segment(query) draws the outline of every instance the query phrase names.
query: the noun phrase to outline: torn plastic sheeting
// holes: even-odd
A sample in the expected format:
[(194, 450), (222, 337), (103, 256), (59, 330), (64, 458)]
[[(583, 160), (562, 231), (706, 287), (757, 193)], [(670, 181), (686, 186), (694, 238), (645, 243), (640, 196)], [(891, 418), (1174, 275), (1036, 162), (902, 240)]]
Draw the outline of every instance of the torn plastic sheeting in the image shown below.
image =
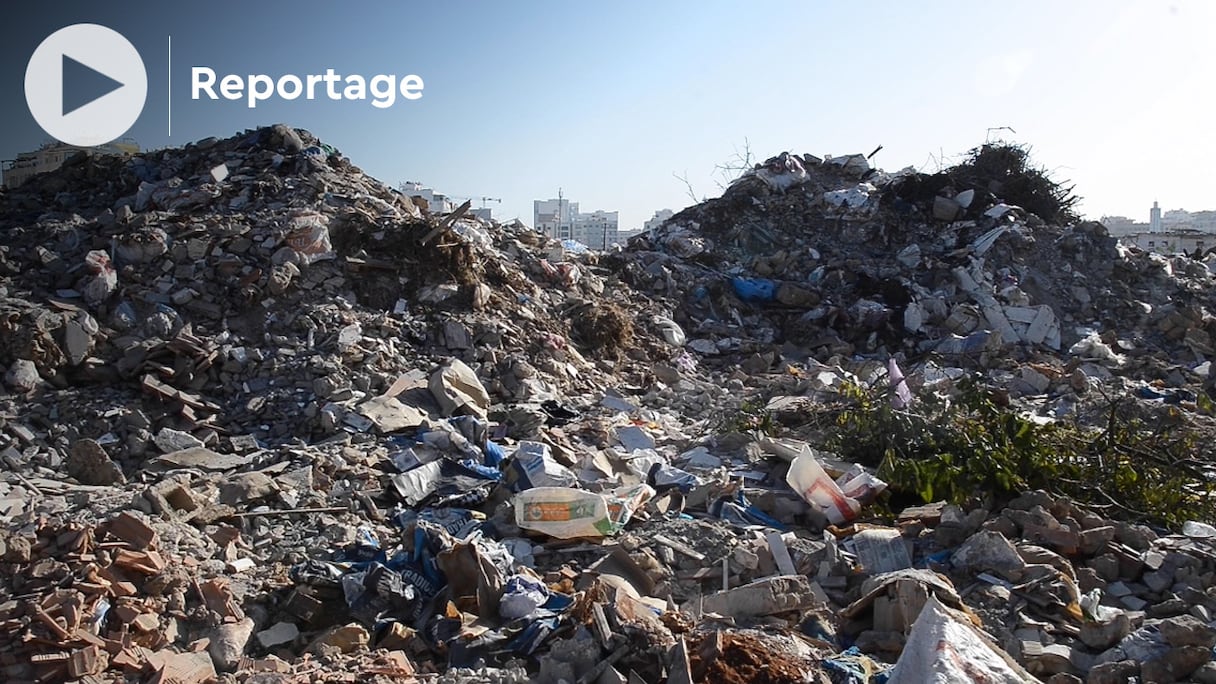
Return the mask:
[(648, 483), (658, 491), (664, 491), (673, 487), (677, 488), (686, 494), (693, 488), (702, 484), (702, 480), (695, 475), (666, 463), (654, 463), (646, 474)]
[(465, 242), (484, 249), (492, 248), (493, 241), (489, 234), (474, 220), (466, 218), (462, 218), (454, 223), (451, 227), (451, 231)]
[(539, 442), (525, 441), (519, 444), (512, 461), (512, 466), (519, 475), (518, 486), (525, 489), (540, 487), (574, 487), (578, 480), (574, 473), (552, 458), (548, 445)]
[(975, 255), (982, 255), (988, 251), (1003, 234), (1009, 230), (1009, 226), (1001, 225), (988, 231), (975, 239), (971, 245), (972, 251)]
[(897, 409), (904, 409), (912, 403), (912, 395), (902, 371), (893, 357), (888, 360), (888, 370), (890, 382), (893, 393), (891, 400), (892, 406)]
[(432, 585), (428, 582), (415, 584), (405, 575), (379, 563), (374, 563), (364, 571), (353, 572), (342, 577), (340, 584), (347, 604), (354, 614), (373, 621), (386, 612), (402, 612), (410, 609), (412, 605), (417, 609), (416, 603)]
[(533, 622), (513, 639), (508, 643), (508, 647), (514, 654), (526, 656), (530, 655), (538, 649), (558, 627), (560, 618), (550, 617)]
[(652, 449), (646, 449), (633, 451), (631, 456), (626, 463), (629, 470), (640, 478), (647, 478), (652, 469), (656, 466), (663, 466), (668, 464), (667, 459)]
[(750, 174), (746, 174), (739, 179), (753, 175), (757, 176), (773, 188), (783, 191), (795, 185), (806, 181), (809, 177), (800, 159), (784, 151), (779, 155), (769, 159)]
[(389, 453), (388, 458), (401, 473), (408, 472), (426, 463), (439, 460), (441, 456), (433, 450), (424, 447), (420, 448), (421, 454), (412, 447), (404, 447)]
[(858, 467), (858, 471), (847, 471), (840, 479), (844, 487), (832, 480), (817, 459), (808, 449), (794, 459), (787, 474), (787, 482), (807, 503), (825, 515), (831, 524), (841, 524), (853, 519), (861, 510), (864, 502), (856, 497), (870, 498), (885, 489), (886, 484)]
[(356, 541), (344, 548), (341, 555), (341, 560), (357, 563), (378, 560), (382, 562), (386, 557), (380, 543), (372, 529), (366, 526), (359, 526), (356, 531)]
[(826, 658), (820, 663), (823, 669), (831, 674), (831, 681), (835, 684), (883, 684), (888, 682), (887, 674), (892, 666), (865, 655), (857, 647), (853, 646), (837, 655)]
[(886, 489), (887, 484), (858, 464), (850, 464), (848, 468), (834, 481), (845, 496), (856, 500), (864, 506), (874, 500), (880, 493)]
[(769, 302), (775, 300), (776, 284), (774, 280), (759, 278), (749, 278), (735, 277), (730, 280), (737, 297), (746, 302)]
[(1022, 208), (1016, 206), (1003, 203), (999, 203), (986, 210), (983, 215), (990, 218), (998, 219), (1004, 216), (1011, 211), (1015, 210), (1019, 210)]
[(1070, 347), (1068, 351), (1070, 355), (1103, 361), (1115, 366), (1121, 366), (1126, 361), (1122, 355), (1116, 353), (1112, 348), (1103, 341), (1097, 332), (1091, 332)]
[(999, 351), (1002, 347), (1003, 339), (1000, 333), (996, 331), (979, 331), (963, 337), (951, 335), (937, 344), (935, 351), (940, 354), (949, 355), (968, 355)]
[(499, 605), (499, 615), (507, 620), (522, 618), (529, 616), (546, 603), (549, 597), (549, 590), (541, 581), (522, 575), (515, 575), (507, 580)]
[(661, 316), (654, 316), (653, 321), (662, 336), (667, 343), (677, 347), (683, 347), (687, 340), (685, 332), (676, 322), (669, 318)]
[(708, 508), (708, 513), (713, 517), (741, 527), (764, 526), (783, 532), (787, 531), (788, 527), (776, 519), (768, 515), (749, 502), (742, 490), (731, 499), (722, 497), (712, 502)]
[(634, 512), (640, 508), (656, 494), (655, 489), (646, 484), (638, 484), (615, 488), (604, 493), (607, 502), (609, 518), (614, 526), (614, 531), (618, 530), (628, 523)]
[(390, 481), (405, 504), (413, 506), (431, 496), (436, 496), (435, 505), (445, 505), (469, 507), (483, 502), (490, 488), (495, 485), (497, 472), (486, 472), (485, 467), (470, 468), (471, 463), (463, 463), (445, 458), (441, 458), (408, 471), (391, 476)]
[(329, 562), (315, 559), (310, 559), (289, 567), (288, 577), (295, 583), (319, 587), (335, 587), (339, 585), (343, 576), (351, 570), (350, 564)]
[(442, 477), (442, 466), (440, 461), (432, 461), (406, 472), (393, 475), (390, 479), (402, 501), (411, 506), (416, 505), (426, 498), (435, 491)]
[(455, 538), (464, 538), (484, 519), (484, 515), (471, 510), (458, 508), (436, 508), (430, 507), (420, 511), (405, 509), (395, 514), (392, 518), (393, 522), (404, 530), (411, 530), (419, 520), (434, 525), (444, 530)]
[(877, 189), (869, 183), (862, 183), (853, 187), (825, 192), (823, 196), (824, 202), (833, 207), (840, 209), (859, 209), (864, 207), (870, 202), (872, 195)]
[(992, 684), (1026, 684), (1038, 681), (974, 626), (943, 605), (934, 595), (930, 595), (910, 631), (909, 637), (889, 679), (890, 684), (951, 684), (968, 681), (982, 681)]

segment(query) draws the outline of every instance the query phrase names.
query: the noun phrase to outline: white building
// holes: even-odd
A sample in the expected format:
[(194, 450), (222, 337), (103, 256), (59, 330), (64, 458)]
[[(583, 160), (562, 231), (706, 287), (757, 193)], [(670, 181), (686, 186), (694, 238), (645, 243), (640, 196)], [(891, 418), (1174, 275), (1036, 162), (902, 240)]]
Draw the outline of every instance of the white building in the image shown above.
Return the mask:
[(576, 214), (573, 222), (575, 239), (595, 249), (607, 249), (607, 247), (620, 241), (619, 232), (619, 212), (598, 210), (587, 214)]
[(1104, 216), (1100, 219), (1100, 223), (1107, 229), (1108, 234), (1114, 237), (1125, 237), (1142, 232), (1147, 233), (1149, 230), (1148, 224), (1141, 222), (1138, 223), (1127, 217), (1121, 216)]
[(642, 231), (648, 234), (652, 234), (654, 230), (658, 228), (663, 222), (674, 216), (674, 212), (669, 209), (663, 209), (655, 212), (653, 217), (644, 223)]
[(559, 196), (557, 199), (541, 200), (534, 200), (534, 218), (533, 225), (534, 229), (558, 240), (573, 239), (573, 219), (579, 212), (578, 203), (573, 203), (566, 199)]
[(7, 188), (16, 188), (35, 175), (52, 171), (59, 168), (70, 158), (77, 154), (130, 155), (139, 153), (139, 145), (131, 140), (124, 140), (93, 147), (80, 147), (58, 142), (47, 143), (36, 151), (18, 154), (17, 159), (3, 161), (3, 185)]
[(1181, 209), (1162, 211), (1158, 202), (1153, 202), (1148, 223), (1137, 222), (1122, 216), (1105, 216), (1100, 220), (1111, 236), (1119, 238), (1125, 243), (1150, 251), (1162, 253), (1194, 252), (1216, 246), (1216, 211), (1210, 210), (1191, 212)]
[(553, 238), (561, 240), (575, 240), (594, 249), (605, 249), (610, 245), (622, 242), (626, 236), (619, 231), (619, 212), (598, 210), (587, 213), (580, 212), (579, 204), (560, 197), (547, 200), (534, 200), (534, 228)]
[(1190, 253), (1197, 251), (1203, 251), (1216, 246), (1216, 235), (1194, 230), (1171, 230), (1163, 232), (1143, 232), (1122, 238), (1125, 243), (1132, 244), (1142, 249), (1163, 254)]
[(444, 214), (452, 212), (455, 208), (453, 202), (445, 195), (438, 193), (416, 181), (402, 182), (397, 188), (406, 196), (424, 202), (430, 214)]

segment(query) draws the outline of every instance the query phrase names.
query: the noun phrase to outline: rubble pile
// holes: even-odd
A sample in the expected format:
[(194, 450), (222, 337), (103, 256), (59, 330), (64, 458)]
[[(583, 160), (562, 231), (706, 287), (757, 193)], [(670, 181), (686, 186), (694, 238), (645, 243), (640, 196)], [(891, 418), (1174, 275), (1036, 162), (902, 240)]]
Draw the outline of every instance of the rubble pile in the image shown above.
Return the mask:
[(1097, 222), (1055, 226), (1022, 208), (1007, 204), (985, 187), (963, 187), (948, 173), (927, 176), (910, 170), (889, 174), (872, 168), (861, 154), (823, 159), (786, 153), (741, 176), (722, 196), (683, 210), (649, 236), (637, 238), (619, 267), (633, 285), (667, 299), (689, 348), (701, 358), (750, 363), (749, 372), (768, 371), (781, 359), (813, 358), (824, 364), (861, 356), (941, 359), (953, 367), (1015, 368), (1036, 357), (1057, 352), (1090, 362), (1083, 374), (1103, 380), (1114, 374), (1178, 387), (1198, 383), (1211, 390), (1212, 339), (1216, 333), (1211, 284), (1216, 255), (1199, 262), (1184, 256), (1168, 258), (1118, 245)]
[[(1144, 417), (1201, 431), (1210, 427), (1213, 259), (1162, 258), (1119, 247), (1095, 224), (1052, 225), (1009, 198), (1039, 186), (971, 174), (881, 173), (860, 155), (822, 159), (782, 155), (746, 174), (721, 197), (688, 209), (620, 253), (575, 252), (526, 228), (452, 214), (432, 216), (307, 133), (281, 125), (128, 158), (79, 158), (0, 197), (0, 375), (0, 678), (13, 681), (298, 682), (633, 682), (1216, 681), (1216, 530), (1204, 519), (1169, 528), (1121, 504), (1038, 491), (942, 497), (883, 481), (883, 471), (824, 450), (823, 424), (807, 422), (865, 387), (906, 414), (932, 399), (961, 402), (965, 377), (1042, 426), (1073, 416), (1095, 419), (1117, 397)], [(1187, 465), (1196, 498), (1211, 467), (1199, 449)]]
[(306, 134), (281, 126), (136, 157), (131, 160), (83, 159), (6, 198), (5, 294), (0, 301), (0, 361), (13, 390), (90, 388), (59, 408), (69, 412), (81, 433), (100, 436), (113, 457), (138, 459), (166, 448), (156, 437), (164, 427), (192, 433), (208, 444), (218, 438), (249, 435), (265, 445), (325, 438), (347, 424), (370, 430), (384, 408), (358, 409), (390, 389), (408, 371), (424, 372), (449, 357), (493, 369), (494, 390), (518, 404), (533, 404), (590, 388), (599, 366), (576, 351), (580, 332), (593, 350), (623, 346), (627, 337), (610, 316), (590, 329), (576, 311), (611, 294), (593, 267), (565, 259), (563, 251), (518, 225), (496, 227), (453, 215), (442, 221), (424, 219), (412, 201), (356, 170), (348, 161)]

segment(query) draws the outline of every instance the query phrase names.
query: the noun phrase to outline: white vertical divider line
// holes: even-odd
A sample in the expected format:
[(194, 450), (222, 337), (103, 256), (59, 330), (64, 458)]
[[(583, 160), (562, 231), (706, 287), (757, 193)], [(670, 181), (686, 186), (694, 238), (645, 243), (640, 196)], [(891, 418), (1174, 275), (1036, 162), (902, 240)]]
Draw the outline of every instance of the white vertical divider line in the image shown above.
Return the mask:
[(167, 75), (169, 82), (169, 91), (167, 97), (169, 105), (169, 134), (166, 138), (173, 138), (173, 34), (169, 34), (169, 71)]

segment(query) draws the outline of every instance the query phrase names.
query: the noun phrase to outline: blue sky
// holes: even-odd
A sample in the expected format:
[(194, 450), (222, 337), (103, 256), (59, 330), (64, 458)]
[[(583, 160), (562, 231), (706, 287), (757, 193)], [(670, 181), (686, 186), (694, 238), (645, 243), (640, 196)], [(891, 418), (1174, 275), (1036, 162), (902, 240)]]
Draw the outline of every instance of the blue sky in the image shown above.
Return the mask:
[[(984, 141), (990, 127), (1012, 127), (995, 135), (1033, 146), (1037, 161), (1077, 185), (1087, 215), (1122, 214), (1144, 220), (1154, 199), (1167, 208), (1216, 209), (1216, 129), (1209, 123), (1216, 54), (1208, 45), (1216, 25), (1216, 3), (1204, 2), (826, 2), (560, 2), (512, 0), (411, 2), (30, 3), (22, 10), (7, 9), (0, 31), (0, 77), (7, 93), (21, 93), (26, 59), (44, 36), (69, 23), (96, 22), (118, 29), (139, 48), (149, 71), (148, 105), (129, 134), (149, 149), (282, 121), (309, 130), (387, 183), (416, 179), (452, 195), (503, 198), (495, 214), (531, 223), (531, 200), (556, 196), (558, 186), (584, 209), (618, 209), (622, 228), (637, 227), (657, 209), (689, 204), (684, 174), (698, 196), (719, 194), (715, 165), (729, 162), (746, 144), (759, 159), (787, 150), (824, 155), (882, 150), (873, 161), (889, 171), (911, 165), (929, 171)], [(220, 73), (316, 73), (421, 75), (426, 84), (423, 98), (380, 111), (366, 102), (278, 101), (250, 110), (241, 103), (190, 100), (190, 66), (210, 66)], [(0, 157), (6, 160), (46, 139), (18, 95), (5, 100)], [(167, 135), (166, 41), (173, 40), (173, 137)]]

